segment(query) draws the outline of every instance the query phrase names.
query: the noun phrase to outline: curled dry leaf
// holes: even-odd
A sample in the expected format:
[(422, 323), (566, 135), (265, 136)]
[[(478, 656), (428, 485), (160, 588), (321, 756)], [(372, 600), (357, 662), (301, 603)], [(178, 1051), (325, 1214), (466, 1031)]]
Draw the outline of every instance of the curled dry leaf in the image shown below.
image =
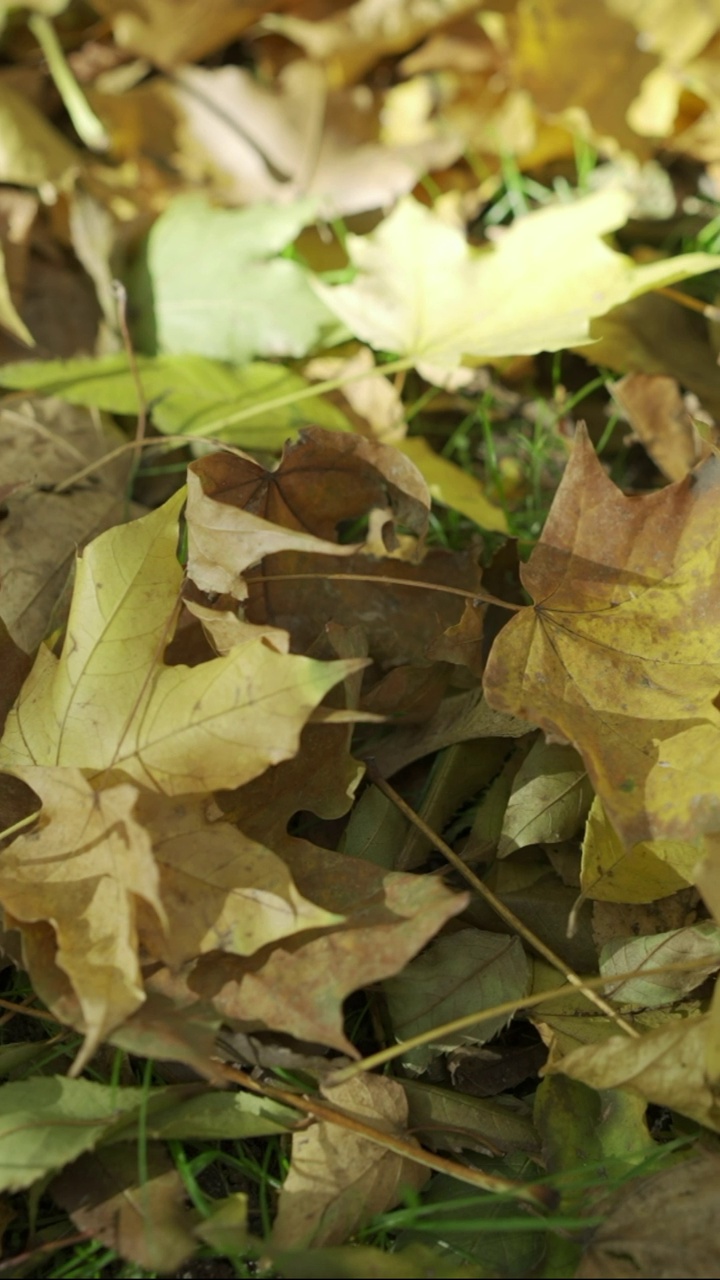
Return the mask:
[(57, 940), (56, 963), (69, 980), (79, 1002), (85, 1043), (75, 1070), (94, 1052), (99, 1042), (138, 1008), (144, 997), (138, 954), (137, 901), (146, 902), (160, 931), (167, 928), (167, 917), (159, 895), (159, 879), (148, 833), (133, 814), (138, 789), (128, 784), (95, 792), (78, 769), (17, 768), (16, 775), (33, 788), (42, 801), (42, 815), (35, 831), (18, 836), (3, 854), (0, 875), (0, 900), (6, 912), (20, 924), (46, 921), (51, 924)]

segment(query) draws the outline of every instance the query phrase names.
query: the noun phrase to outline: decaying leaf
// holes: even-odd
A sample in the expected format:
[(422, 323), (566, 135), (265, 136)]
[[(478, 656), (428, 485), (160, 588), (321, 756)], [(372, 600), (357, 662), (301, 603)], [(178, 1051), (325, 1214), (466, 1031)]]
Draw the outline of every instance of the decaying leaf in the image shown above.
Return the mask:
[(720, 465), (714, 457), (685, 480), (641, 499), (626, 498), (608, 480), (582, 430), (560, 486), (540, 542), (521, 575), (536, 604), (514, 617), (496, 641), (485, 672), (486, 697), (497, 709), (523, 716), (577, 747), (586, 762), (590, 778), (619, 834), (629, 845), (660, 837), (692, 838), (715, 822), (717, 803), (710, 785), (713, 758), (720, 749), (720, 714), (713, 704), (720, 676), (716, 621), (718, 537), (716, 513)]
[[(367, 1222), (372, 1215), (392, 1206), (401, 1198), (403, 1188), (419, 1188), (427, 1180), (426, 1170), (358, 1134), (349, 1132), (329, 1122), (322, 1121), (293, 1137), (291, 1166), (281, 1192), (272, 1238), (275, 1249), (302, 1242), (304, 1247), (340, 1243)], [(391, 1132), (401, 1130), (407, 1119), (407, 1103), (401, 1085), (388, 1078), (366, 1075), (322, 1091), (328, 1101), (379, 1129)]]
[(720, 1181), (720, 1161), (716, 1152), (704, 1151), (692, 1158), (635, 1181), (602, 1202), (604, 1222), (594, 1231), (576, 1274), (577, 1280), (669, 1280), (680, 1274), (694, 1280), (702, 1280), (715, 1274), (718, 1268), (718, 1246), (714, 1220)]

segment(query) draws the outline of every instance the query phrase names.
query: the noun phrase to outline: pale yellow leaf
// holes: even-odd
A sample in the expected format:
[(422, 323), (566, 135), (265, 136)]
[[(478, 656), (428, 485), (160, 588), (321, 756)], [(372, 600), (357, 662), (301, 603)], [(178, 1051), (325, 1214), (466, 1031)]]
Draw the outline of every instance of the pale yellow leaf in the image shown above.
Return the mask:
[(147, 903), (161, 933), (166, 928), (166, 916), (159, 895), (159, 879), (148, 833), (133, 815), (138, 789), (128, 783), (96, 793), (78, 770), (25, 767), (13, 771), (35, 791), (42, 801), (42, 813), (37, 829), (17, 837), (3, 854), (0, 872), (0, 900), (5, 910), (20, 922), (49, 921), (57, 939), (56, 963), (69, 979), (80, 1004), (86, 1041), (80, 1060), (89, 1057), (101, 1039), (131, 1015), (145, 1000), (139, 964), (136, 918), (137, 899)]
[(608, 246), (602, 237), (627, 221), (632, 199), (622, 190), (607, 190), (569, 203), (547, 206), (521, 218), (498, 234), (497, 245), (479, 250), (470, 247), (461, 231), (443, 222), (436, 213), (407, 196), (369, 236), (348, 235), (347, 248), (358, 275), (350, 285), (315, 284), (320, 296), (357, 338), (376, 348), (409, 358), (428, 380), (441, 385), (455, 381), (464, 361), (556, 350), (589, 341), (591, 319), (636, 295), (718, 267), (716, 255), (696, 253), (638, 266)]

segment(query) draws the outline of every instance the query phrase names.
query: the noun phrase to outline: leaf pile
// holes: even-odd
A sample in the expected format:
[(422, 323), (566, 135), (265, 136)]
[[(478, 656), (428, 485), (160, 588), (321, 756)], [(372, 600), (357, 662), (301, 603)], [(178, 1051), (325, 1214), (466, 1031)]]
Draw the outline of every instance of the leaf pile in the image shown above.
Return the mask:
[[(0, 554), (0, 904), (8, 992), (22, 969), (58, 1040), (0, 1042), (0, 1190), (47, 1189), (78, 1230), (148, 1272), (177, 1270), (193, 1253), (252, 1258), (284, 1275), (676, 1275), (679, 1257), (642, 1227), (673, 1200), (709, 1193), (718, 1180), (720, 1002), (712, 987), (720, 964), (720, 573), (717, 338), (718, 6), (655, 3), (515, 0), (492, 11), (474, 3), (172, 3), (55, 3), (1, 15), (0, 127)], [(290, 1156), (270, 1229), (267, 1197), (201, 1192), (182, 1143), (253, 1144)], [(717, 1247), (694, 1217), (682, 1274), (708, 1275)], [(634, 454), (612, 433), (619, 416), (632, 426)], [(681, 158), (675, 186), (657, 159)], [(589, 431), (572, 415), (586, 396)]]

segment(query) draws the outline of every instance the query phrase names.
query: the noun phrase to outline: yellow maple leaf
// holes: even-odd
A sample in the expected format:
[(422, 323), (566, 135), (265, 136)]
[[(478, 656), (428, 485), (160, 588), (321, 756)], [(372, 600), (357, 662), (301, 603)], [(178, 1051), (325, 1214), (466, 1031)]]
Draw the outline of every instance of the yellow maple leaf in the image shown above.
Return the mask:
[(520, 611), (497, 637), (485, 673), (486, 696), (494, 708), (528, 719), (556, 737), (571, 741), (583, 756), (594, 787), (622, 839), (630, 846), (652, 839), (690, 840), (720, 825), (717, 779), (720, 760), (720, 715), (714, 703), (720, 684), (720, 633), (718, 578), (720, 563), (720, 526), (717, 519), (720, 461), (713, 456), (686, 479), (643, 498), (625, 497), (607, 478), (582, 428), (540, 542), (520, 576), (536, 604)]
[(73, 766), (96, 773), (118, 771), (151, 789), (173, 795), (241, 785), (277, 762), (294, 756), (303, 724), (331, 687), (366, 664), (355, 658), (326, 663), (275, 651), (261, 637), (236, 645), (226, 654), (194, 667), (163, 665), (163, 653), (173, 634), (183, 571), (176, 555), (179, 513), (185, 496), (182, 490), (160, 509), (131, 524), (115, 528), (97, 538), (80, 556), (65, 642), (59, 659), (44, 645), (8, 719), (0, 747), (0, 766), (10, 770), (29, 764)]

